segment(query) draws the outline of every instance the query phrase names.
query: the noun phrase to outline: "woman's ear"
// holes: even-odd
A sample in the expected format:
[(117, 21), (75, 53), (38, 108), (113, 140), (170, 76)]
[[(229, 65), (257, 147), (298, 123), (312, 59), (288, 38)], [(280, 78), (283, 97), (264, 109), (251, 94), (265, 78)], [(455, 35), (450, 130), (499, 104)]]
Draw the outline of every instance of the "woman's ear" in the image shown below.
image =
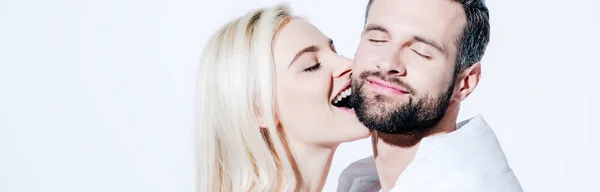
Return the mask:
[[(269, 119), (265, 117), (263, 111), (259, 109), (255, 110), (257, 111), (258, 124), (260, 128), (268, 128), (268, 123)], [(276, 126), (279, 125), (279, 121), (277, 117), (275, 117), (275, 124)]]
[(480, 62), (477, 62), (463, 71), (460, 75), (458, 81), (458, 89), (455, 95), (455, 97), (458, 101), (462, 101), (468, 97), (474, 90), (475, 88), (478, 84), (481, 77), (481, 66)]
[(259, 113), (258, 118), (258, 124), (260, 128), (268, 128), (268, 124), (265, 122), (267, 122), (262, 114), (263, 113)]

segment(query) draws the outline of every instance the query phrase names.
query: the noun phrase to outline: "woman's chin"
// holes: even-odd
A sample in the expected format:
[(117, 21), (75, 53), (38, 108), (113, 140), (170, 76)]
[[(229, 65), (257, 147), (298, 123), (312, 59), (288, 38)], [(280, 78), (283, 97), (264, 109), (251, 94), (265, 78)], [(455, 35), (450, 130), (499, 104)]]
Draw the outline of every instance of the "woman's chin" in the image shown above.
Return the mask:
[(343, 142), (350, 142), (366, 138), (370, 137), (372, 133), (372, 131), (367, 128), (359, 122), (357, 121), (359, 123), (352, 123), (352, 125), (349, 125), (345, 127), (345, 133), (347, 133), (347, 138), (349, 138)]

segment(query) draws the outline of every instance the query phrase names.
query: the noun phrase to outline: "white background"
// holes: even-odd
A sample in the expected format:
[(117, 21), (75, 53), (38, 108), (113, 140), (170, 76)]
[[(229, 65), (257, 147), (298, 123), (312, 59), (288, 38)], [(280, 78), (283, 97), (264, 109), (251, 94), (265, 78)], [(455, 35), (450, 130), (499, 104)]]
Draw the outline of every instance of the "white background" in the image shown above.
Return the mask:
[[(244, 14), (252, 8), (274, 4), (276, 0), (187, 0), (25, 1), (0, 0), (0, 192), (112, 192), (116, 191), (175, 192), (193, 191), (192, 130), (196, 65), (207, 37), (228, 20)], [(488, 0), (492, 27), (491, 42), (483, 61), (483, 79), (475, 92), (463, 104), (460, 120), (481, 112), (497, 134), (507, 157), (525, 191), (539, 192), (576, 191), (600, 191), (598, 176), (600, 169), (599, 108), (599, 26), (598, 2), (593, 0)], [(357, 46), (362, 25), (366, 0), (297, 0), (290, 3), (296, 13), (306, 17), (334, 40), (340, 53), (351, 58)], [(334, 191), (340, 171), (351, 162), (371, 154), (369, 140), (363, 140), (342, 145), (338, 150), (324, 191)]]

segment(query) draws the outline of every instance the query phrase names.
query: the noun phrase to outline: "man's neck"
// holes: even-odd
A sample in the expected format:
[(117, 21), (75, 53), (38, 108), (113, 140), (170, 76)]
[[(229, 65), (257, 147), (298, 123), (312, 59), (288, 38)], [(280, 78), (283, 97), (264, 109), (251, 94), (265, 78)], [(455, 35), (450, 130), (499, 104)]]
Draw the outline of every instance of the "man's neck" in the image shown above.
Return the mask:
[(327, 176), (329, 172), (334, 153), (337, 146), (325, 147), (313, 146), (298, 142), (291, 142), (291, 151), (293, 151), (296, 164), (302, 180), (302, 184), (300, 187), (300, 191), (314, 192), (321, 191), (325, 183)]
[(458, 108), (450, 107), (444, 118), (434, 127), (428, 132), (420, 135), (397, 135), (374, 132), (372, 139), (376, 166), (381, 186), (383, 192), (387, 192), (391, 190), (399, 177), (413, 160), (415, 156), (423, 138), (438, 135), (445, 134), (454, 131), (456, 128), (456, 121), (458, 113)]
[(386, 192), (392, 189), (397, 179), (400, 175), (410, 163), (413, 159), (416, 153), (419, 143), (412, 146), (406, 147), (399, 147), (385, 142), (374, 133), (373, 137), (373, 141), (375, 158), (375, 162), (380, 183), (383, 192)]

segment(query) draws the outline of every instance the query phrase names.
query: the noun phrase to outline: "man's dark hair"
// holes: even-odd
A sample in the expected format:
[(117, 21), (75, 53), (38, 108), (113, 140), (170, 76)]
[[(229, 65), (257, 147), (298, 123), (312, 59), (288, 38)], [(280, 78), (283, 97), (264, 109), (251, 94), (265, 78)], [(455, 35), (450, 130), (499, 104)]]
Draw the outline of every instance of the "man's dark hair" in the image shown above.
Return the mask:
[[(458, 52), (455, 70), (455, 76), (460, 72), (475, 63), (481, 61), (490, 38), (489, 12), (483, 0), (452, 0), (461, 4), (465, 12), (466, 18), (466, 24), (462, 34), (458, 35), (456, 46), (457, 44)], [(366, 10), (365, 20), (368, 17), (370, 8), (375, 0), (369, 0)]]

